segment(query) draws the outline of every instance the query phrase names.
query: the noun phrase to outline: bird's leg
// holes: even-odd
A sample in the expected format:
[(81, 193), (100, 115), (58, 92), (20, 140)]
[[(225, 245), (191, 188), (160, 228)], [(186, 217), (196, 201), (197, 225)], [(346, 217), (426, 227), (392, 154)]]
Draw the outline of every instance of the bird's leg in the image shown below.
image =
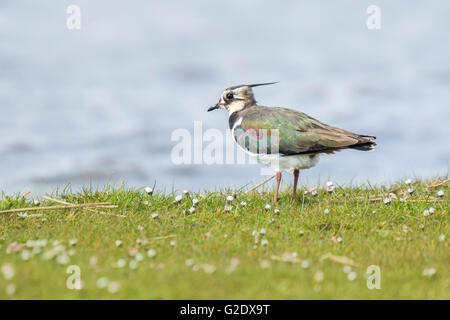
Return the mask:
[(276, 203), (277, 203), (278, 199), (278, 193), (280, 185), (281, 177), (281, 172), (276, 172), (276, 182), (275, 193), (273, 202)]
[(296, 197), (297, 185), (299, 174), (299, 170), (297, 169), (295, 169), (293, 173), (294, 175), (294, 182), (293, 189), (292, 200), (295, 201)]

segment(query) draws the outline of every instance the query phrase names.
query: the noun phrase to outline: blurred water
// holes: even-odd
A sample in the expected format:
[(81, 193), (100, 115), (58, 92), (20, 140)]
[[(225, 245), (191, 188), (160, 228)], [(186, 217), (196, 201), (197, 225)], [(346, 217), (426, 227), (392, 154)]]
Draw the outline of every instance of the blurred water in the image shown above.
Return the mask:
[[(70, 183), (75, 189), (83, 185), (101, 186), (107, 183), (117, 185), (122, 178), (128, 186), (141, 187), (157, 181), (158, 188), (166, 190), (190, 188), (196, 190), (217, 187), (234, 187), (261, 179), (258, 165), (176, 166), (170, 161), (170, 151), (174, 144), (169, 138), (175, 128), (193, 129), (193, 120), (202, 120), (205, 128), (227, 129), (227, 114), (223, 112), (206, 113), (207, 107), (216, 102), (222, 90), (230, 85), (280, 80), (280, 84), (255, 89), (256, 98), (261, 104), (290, 107), (307, 113), (325, 122), (360, 133), (376, 135), (379, 146), (375, 153), (346, 151), (330, 156), (324, 156), (318, 166), (301, 174), (302, 183), (313, 184), (330, 178), (339, 183), (388, 182), (407, 176), (427, 177), (447, 173), (449, 168), (450, 61), (450, 4), (446, 1), (376, 1), (381, 10), (382, 30), (372, 32), (366, 28), (366, 1), (285, 1), (281, 3), (256, 1), (230, 1), (222, 3), (204, 0), (187, 2), (82, 0), (70, 1), (24, 1), (0, 0), (0, 189), (9, 192), (28, 190), (38, 193), (47, 192)], [(70, 32), (66, 26), (68, 4), (79, 4), (82, 15), (82, 29)]]

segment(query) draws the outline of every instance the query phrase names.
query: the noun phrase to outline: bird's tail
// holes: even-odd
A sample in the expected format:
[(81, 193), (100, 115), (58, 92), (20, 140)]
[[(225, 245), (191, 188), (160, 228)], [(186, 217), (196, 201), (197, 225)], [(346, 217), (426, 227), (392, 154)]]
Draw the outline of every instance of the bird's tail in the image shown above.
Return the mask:
[(378, 145), (373, 141), (371, 141), (376, 139), (376, 137), (372, 136), (365, 136), (363, 135), (359, 137), (361, 137), (361, 141), (358, 143), (348, 147), (351, 148), (362, 151), (372, 151), (374, 150), (376, 145)]

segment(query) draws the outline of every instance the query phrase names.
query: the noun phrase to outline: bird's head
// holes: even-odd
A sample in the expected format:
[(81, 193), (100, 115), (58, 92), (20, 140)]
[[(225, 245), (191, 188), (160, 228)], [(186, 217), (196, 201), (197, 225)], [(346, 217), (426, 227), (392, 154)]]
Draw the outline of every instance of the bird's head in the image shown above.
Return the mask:
[(252, 88), (257, 86), (268, 85), (276, 83), (275, 81), (270, 83), (265, 83), (235, 86), (227, 88), (222, 93), (218, 103), (208, 109), (208, 112), (218, 109), (223, 109), (227, 110), (231, 114), (241, 110), (256, 103), (253, 93)]

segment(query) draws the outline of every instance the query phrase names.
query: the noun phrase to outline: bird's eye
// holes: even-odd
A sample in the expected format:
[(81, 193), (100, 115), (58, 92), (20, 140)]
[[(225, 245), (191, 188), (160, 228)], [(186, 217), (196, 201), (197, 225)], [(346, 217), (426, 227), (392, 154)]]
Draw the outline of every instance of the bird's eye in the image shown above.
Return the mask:
[(229, 92), (231, 93), (227, 93), (226, 95), (226, 99), (229, 100), (233, 99), (234, 96), (233, 93)]

